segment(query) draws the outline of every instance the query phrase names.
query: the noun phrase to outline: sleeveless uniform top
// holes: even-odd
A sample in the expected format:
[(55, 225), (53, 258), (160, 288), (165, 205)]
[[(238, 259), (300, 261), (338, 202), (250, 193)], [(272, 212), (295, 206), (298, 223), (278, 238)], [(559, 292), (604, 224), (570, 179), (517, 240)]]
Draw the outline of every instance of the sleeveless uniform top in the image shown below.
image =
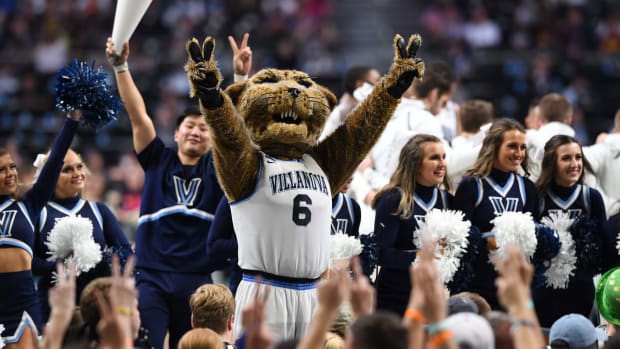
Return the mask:
[(241, 268), (247, 270), (261, 271), (280, 276), (313, 279), (318, 277), (328, 268), (330, 255), (331, 189), (325, 173), (311, 156), (304, 154), (301, 159), (291, 160), (280, 160), (261, 153), (262, 159), (254, 192), (244, 199), (231, 203), (231, 212), (238, 243), (238, 263)]

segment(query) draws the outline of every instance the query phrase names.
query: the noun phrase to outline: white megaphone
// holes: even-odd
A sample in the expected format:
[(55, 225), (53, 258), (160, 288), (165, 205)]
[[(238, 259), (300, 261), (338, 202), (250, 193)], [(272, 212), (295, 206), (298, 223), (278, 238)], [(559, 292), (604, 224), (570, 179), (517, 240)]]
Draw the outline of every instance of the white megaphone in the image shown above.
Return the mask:
[(112, 34), (112, 40), (114, 43), (116, 53), (120, 55), (124, 43), (128, 41), (134, 32), (149, 6), (152, 0), (118, 0), (117, 3), (114, 20)]

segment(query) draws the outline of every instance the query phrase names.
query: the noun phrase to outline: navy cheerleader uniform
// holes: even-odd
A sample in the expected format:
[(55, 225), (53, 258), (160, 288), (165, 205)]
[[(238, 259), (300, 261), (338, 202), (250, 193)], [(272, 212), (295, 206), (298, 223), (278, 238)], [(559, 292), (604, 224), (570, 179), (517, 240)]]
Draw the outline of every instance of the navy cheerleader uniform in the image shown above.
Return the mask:
[[(93, 239), (100, 247), (102, 252), (109, 248), (111, 252), (119, 255), (122, 261), (126, 261), (127, 257), (132, 254), (131, 247), (115, 216), (103, 203), (87, 201), (78, 196), (73, 198), (63, 199), (53, 199), (42, 209), (37, 227), (37, 240), (34, 253), (33, 266), (33, 274), (39, 277), (37, 290), (40, 297), (43, 323), (47, 321), (50, 313), (49, 305), (47, 301), (49, 288), (53, 287), (52, 274), (56, 269), (56, 261), (47, 261), (49, 249), (45, 243), (57, 220), (67, 216), (78, 216), (88, 218), (93, 226)], [(76, 304), (78, 304), (81, 292), (88, 283), (96, 278), (111, 275), (110, 262), (109, 258), (104, 258), (91, 270), (78, 276), (76, 286)]]
[[(482, 234), (490, 232), (493, 227), (491, 220), (505, 212), (530, 212), (535, 219), (536, 215), (536, 193), (534, 184), (528, 179), (511, 172), (504, 172), (493, 168), (490, 175), (486, 177), (467, 176), (463, 178), (458, 187), (455, 195), (453, 208), (462, 211), (466, 219), (479, 229)], [(475, 266), (476, 272), (470, 284), (469, 291), (477, 293), (487, 300), (492, 309), (501, 309), (497, 297), (495, 282), (497, 274), (488, 257), (488, 247), (484, 244), (480, 248), (480, 253)]]
[(400, 188), (394, 188), (379, 198), (376, 204), (375, 229), (377, 240), (379, 272), (376, 279), (377, 299), (377, 309), (391, 311), (402, 317), (408, 303), (412, 286), (410, 278), (409, 268), (416, 258), (416, 247), (413, 242), (414, 233), (418, 226), (418, 222), (423, 220), (426, 214), (433, 208), (446, 209), (450, 206), (450, 195), (436, 187), (426, 187), (416, 183), (415, 189), (413, 211), (411, 216), (406, 219), (399, 215), (393, 214), (397, 211), (402, 195)]
[(343, 193), (337, 193), (332, 199), (332, 215), (331, 234), (343, 233), (356, 238), (359, 238), (359, 229), (361, 217), (361, 210), (359, 204), (347, 194)]
[[(551, 327), (554, 321), (564, 315), (571, 313), (577, 313), (589, 318), (593, 306), (595, 290), (593, 277), (599, 271), (579, 269), (580, 261), (577, 261), (577, 268), (566, 289), (555, 289), (551, 287), (541, 287), (533, 290), (533, 298), (538, 319), (543, 327)], [(585, 185), (577, 184), (570, 187), (562, 187), (552, 183), (547, 193), (541, 193), (539, 212), (539, 217), (549, 216), (561, 212), (568, 213), (571, 218), (577, 218), (585, 214), (596, 223), (596, 231), (592, 234), (599, 238), (591, 242), (600, 245), (603, 237), (602, 226), (606, 218), (604, 203), (601, 194), (596, 190)], [(598, 246), (599, 251), (604, 247)]]
[(182, 164), (175, 150), (165, 146), (157, 136), (137, 157), (145, 173), (145, 180), (143, 188), (136, 240), (136, 282), (140, 297), (139, 308), (142, 324), (149, 331), (152, 341), (158, 349), (164, 342), (166, 331), (170, 331), (170, 343), (177, 343), (181, 336), (191, 328), (191, 312), (188, 302), (189, 296), (202, 284), (212, 282), (210, 274), (214, 270), (206, 253), (207, 236), (215, 210), (223, 194), (216, 177), (211, 151), (202, 156), (197, 164), (192, 166)]
[[(33, 186), (19, 201), (8, 195), (0, 195), (0, 248), (20, 248), (24, 250), (32, 257), (35, 238), (35, 227), (38, 222), (39, 214), (46, 203), (52, 197), (63, 163), (64, 157), (69, 147), (78, 126), (78, 121), (66, 119), (63, 126), (55, 140), (50, 152), (48, 159), (42, 169), (39, 179)], [(1, 337), (5, 344), (11, 344), (19, 341), (26, 328), (30, 327), (35, 335), (40, 333), (42, 324), (41, 320), (39, 299), (36, 292), (31, 269), (22, 271), (0, 273), (0, 323), (6, 327)]]

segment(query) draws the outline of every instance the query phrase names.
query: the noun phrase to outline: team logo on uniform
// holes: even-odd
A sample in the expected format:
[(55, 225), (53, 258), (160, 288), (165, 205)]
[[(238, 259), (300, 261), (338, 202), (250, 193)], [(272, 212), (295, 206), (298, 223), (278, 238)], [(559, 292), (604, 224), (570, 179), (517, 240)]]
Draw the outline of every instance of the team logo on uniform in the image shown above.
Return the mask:
[(348, 229), (348, 223), (350, 222), (346, 219), (338, 218), (334, 220), (333, 219), (331, 225), (332, 235), (340, 233), (347, 233)]
[(505, 212), (514, 212), (518, 210), (519, 199), (510, 197), (506, 198), (501, 197), (497, 196), (490, 196), (488, 197), (493, 207), (495, 216), (499, 216)]
[(7, 211), (2, 211), (2, 213), (0, 216), (0, 236), (4, 237), (9, 236), (11, 236), (11, 233), (14, 220), (17, 214), (17, 210), (5, 210)]
[(176, 195), (178, 203), (188, 206), (192, 206), (197, 196), (198, 192), (202, 179), (200, 178), (192, 178), (188, 185), (185, 179), (180, 178), (176, 176), (173, 176)]
[(579, 217), (581, 215), (582, 211), (581, 209), (569, 209), (565, 210), (561, 209), (549, 209), (548, 212), (549, 212), (549, 216), (558, 216), (562, 213), (568, 213), (570, 219), (575, 219)]

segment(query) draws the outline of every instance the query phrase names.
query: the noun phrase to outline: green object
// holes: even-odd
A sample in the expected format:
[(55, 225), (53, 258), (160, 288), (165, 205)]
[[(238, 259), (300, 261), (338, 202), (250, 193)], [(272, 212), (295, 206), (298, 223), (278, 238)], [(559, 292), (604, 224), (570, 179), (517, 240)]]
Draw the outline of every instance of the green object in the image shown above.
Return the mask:
[(611, 324), (620, 326), (620, 267), (615, 267), (604, 274), (599, 281), (596, 288), (595, 298), (596, 304), (601, 315), (604, 318)]

